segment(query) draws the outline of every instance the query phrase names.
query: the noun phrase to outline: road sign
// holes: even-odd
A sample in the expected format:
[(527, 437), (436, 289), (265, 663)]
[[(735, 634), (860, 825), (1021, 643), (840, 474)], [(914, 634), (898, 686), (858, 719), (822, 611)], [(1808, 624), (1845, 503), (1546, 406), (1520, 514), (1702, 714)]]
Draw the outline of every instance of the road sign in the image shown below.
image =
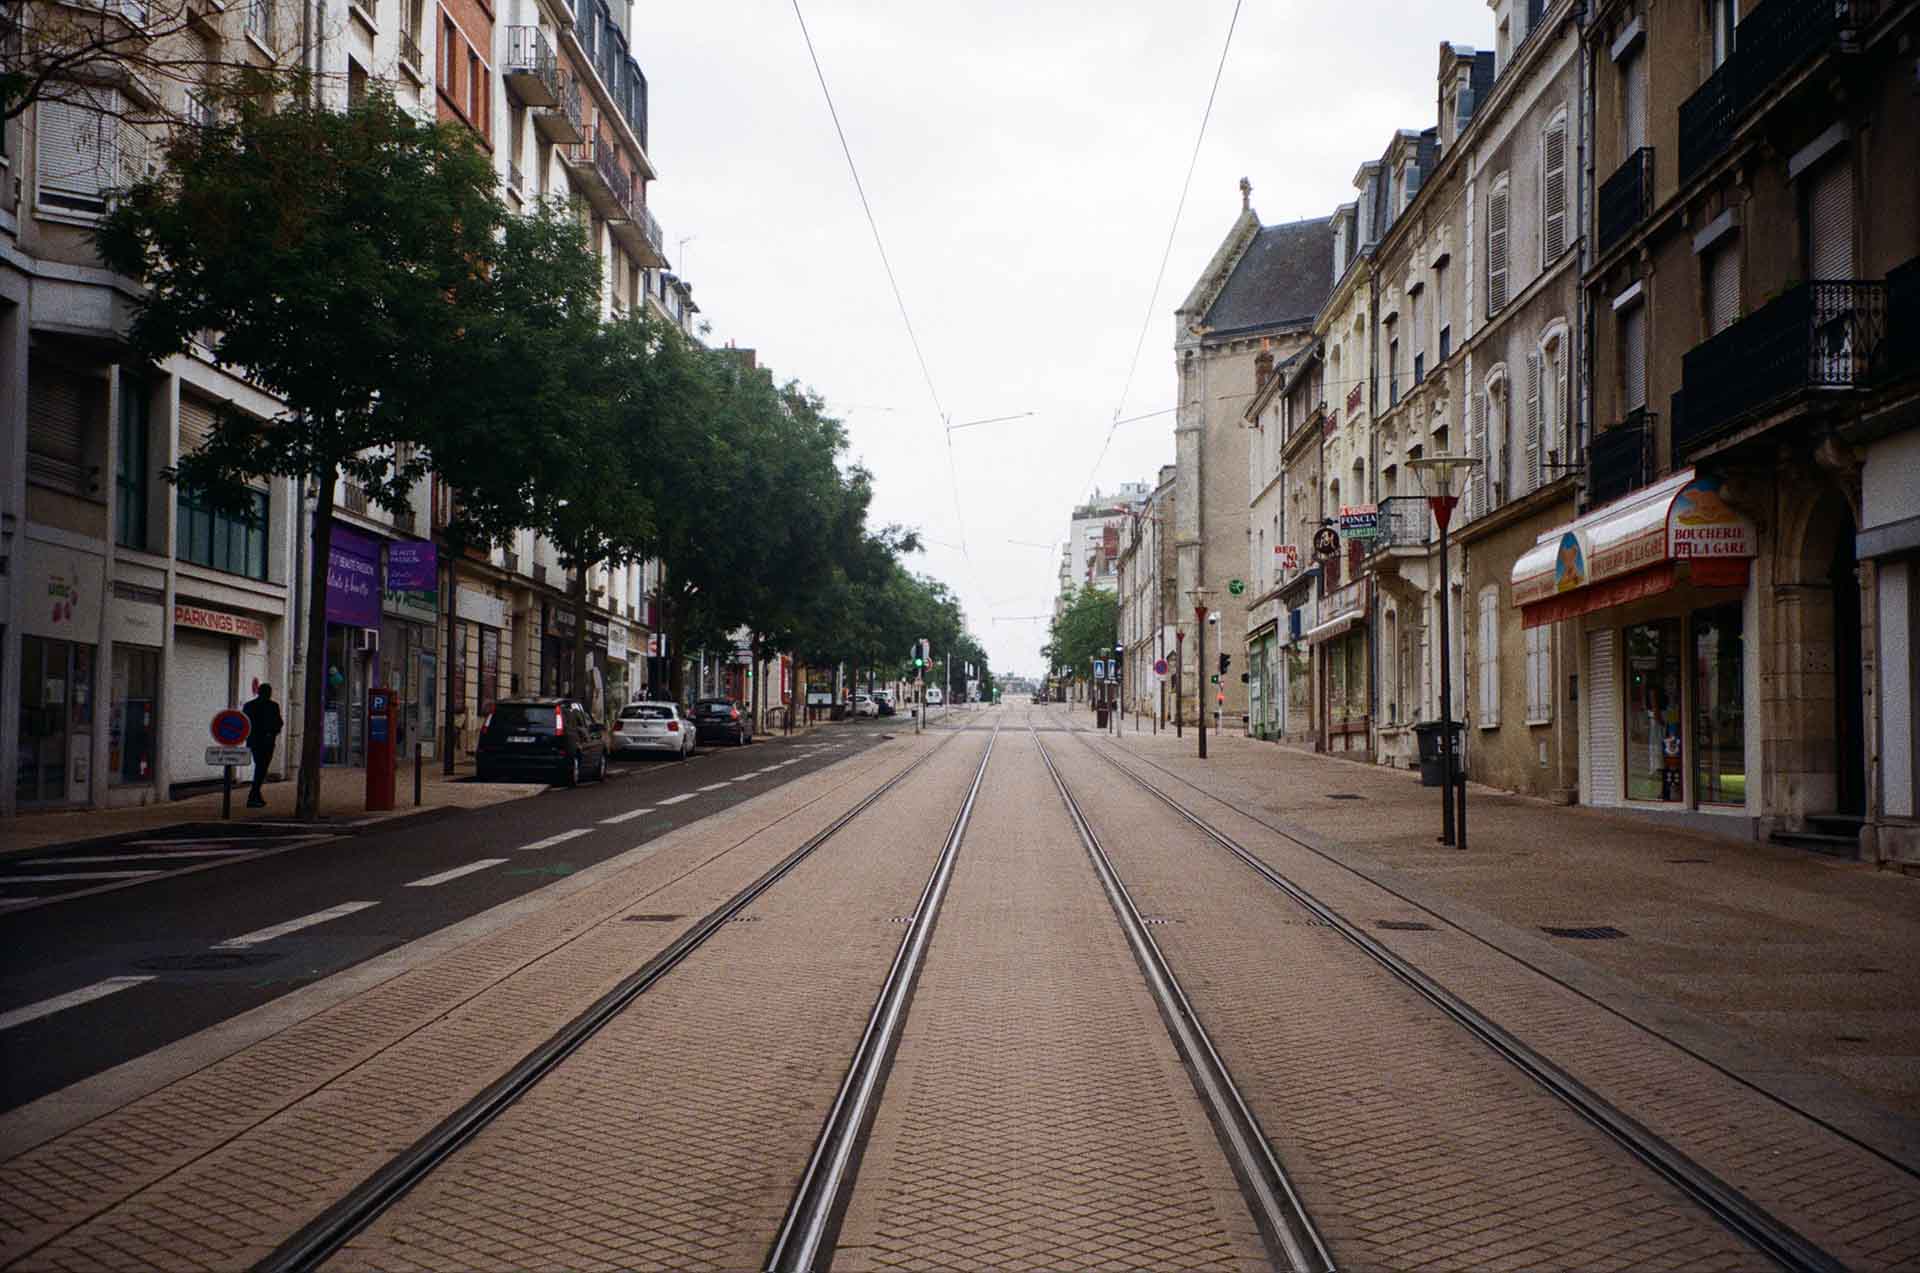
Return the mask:
[(1217, 685), (1220, 683), (1221, 679), (1220, 675), (1216, 674), (1210, 676), (1210, 683)]
[[(224, 746), (244, 751), (240, 745), (245, 743), (250, 734), (251, 721), (242, 711), (232, 709), (225, 709), (214, 713), (210, 723), (210, 733), (215, 742)], [(245, 763), (241, 762), (215, 762), (210, 760), (208, 764), (221, 763)]]
[(1228, 590), (1231, 595), (1238, 596), (1243, 594), (1245, 590), (1245, 584), (1243, 580), (1235, 578), (1229, 581), (1228, 586)]
[(1093, 680), (1098, 681), (1103, 681), (1107, 678), (1106, 669), (1106, 663), (1103, 659), (1093, 659)]
[(252, 755), (249, 749), (243, 746), (209, 746), (205, 752), (205, 763), (211, 767), (219, 767), (231, 765), (242, 766), (252, 763)]
[(1163, 676), (1167, 675), (1169, 668), (1167, 661), (1163, 659), (1157, 659), (1153, 665), (1153, 671), (1158, 676)]

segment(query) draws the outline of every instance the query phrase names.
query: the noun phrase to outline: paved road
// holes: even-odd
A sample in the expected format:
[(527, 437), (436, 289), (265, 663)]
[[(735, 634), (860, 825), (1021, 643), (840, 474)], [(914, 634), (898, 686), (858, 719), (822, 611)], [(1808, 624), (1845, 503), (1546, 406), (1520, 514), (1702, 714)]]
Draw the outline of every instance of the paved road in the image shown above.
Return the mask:
[[(249, 845), (225, 858), (194, 858), (205, 869), (182, 872), (182, 862), (153, 862), (167, 844), (36, 852), (40, 865), (8, 864), (6, 874), (64, 875), (84, 882), (103, 869), (161, 870), (126, 887), (0, 915), (0, 949), (7, 951), (0, 981), (0, 1110), (10, 1109), (523, 894), (877, 743), (896, 723), (864, 721), (791, 739), (765, 738), (745, 748), (707, 748), (685, 764), (650, 759), (616, 764), (610, 781), (402, 825), (292, 847)], [(123, 855), (140, 858), (124, 867), (76, 859)]]

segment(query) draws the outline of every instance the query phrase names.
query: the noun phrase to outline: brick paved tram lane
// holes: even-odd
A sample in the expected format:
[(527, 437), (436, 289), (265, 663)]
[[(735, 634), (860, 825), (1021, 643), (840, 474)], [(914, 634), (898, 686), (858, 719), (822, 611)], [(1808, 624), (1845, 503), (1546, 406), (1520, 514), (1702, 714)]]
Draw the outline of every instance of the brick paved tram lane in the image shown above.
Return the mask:
[(326, 1265), (331, 1270), (619, 1269), (692, 1271), (759, 1268), (904, 932), (897, 920), (912, 909), (987, 746), (987, 735), (958, 738), (847, 827), (591, 1040)]
[(1100, 885), (1034, 747), (1015, 717), (998, 742), (940, 916), (830, 1266), (839, 1273), (876, 1269), (1076, 1269), (1250, 1270), (1272, 1267), (1226, 1161)]
[(1151, 930), (1306, 1202), (1340, 1268), (1372, 1270), (1732, 1270), (1771, 1266), (1696, 1205), (1433, 1008), (1429, 1003), (1097, 757), (1081, 738), (1052, 735), (1047, 746), (1140, 909), (1157, 921)]

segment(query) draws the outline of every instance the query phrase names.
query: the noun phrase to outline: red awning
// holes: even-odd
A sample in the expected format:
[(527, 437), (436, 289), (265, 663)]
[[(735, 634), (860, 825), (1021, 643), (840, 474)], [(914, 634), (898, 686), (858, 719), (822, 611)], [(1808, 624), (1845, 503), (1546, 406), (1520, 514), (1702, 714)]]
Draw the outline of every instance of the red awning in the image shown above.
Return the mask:
[(1522, 606), (1523, 627), (1530, 628), (1569, 619), (1601, 609), (1624, 604), (1664, 592), (1672, 588), (1675, 582), (1675, 567), (1673, 562), (1664, 562), (1630, 574), (1603, 581), (1578, 590), (1554, 595)]

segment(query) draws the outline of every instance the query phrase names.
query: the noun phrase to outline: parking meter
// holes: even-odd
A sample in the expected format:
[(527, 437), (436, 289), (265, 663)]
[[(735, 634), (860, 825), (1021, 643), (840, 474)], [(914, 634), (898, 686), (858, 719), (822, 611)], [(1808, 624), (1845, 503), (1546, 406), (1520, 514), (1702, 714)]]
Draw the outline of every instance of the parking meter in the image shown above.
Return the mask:
[(396, 693), (389, 687), (373, 687), (368, 692), (367, 715), (366, 782), (366, 810), (371, 811), (389, 811), (395, 807), (396, 748), (398, 732), (398, 702)]

